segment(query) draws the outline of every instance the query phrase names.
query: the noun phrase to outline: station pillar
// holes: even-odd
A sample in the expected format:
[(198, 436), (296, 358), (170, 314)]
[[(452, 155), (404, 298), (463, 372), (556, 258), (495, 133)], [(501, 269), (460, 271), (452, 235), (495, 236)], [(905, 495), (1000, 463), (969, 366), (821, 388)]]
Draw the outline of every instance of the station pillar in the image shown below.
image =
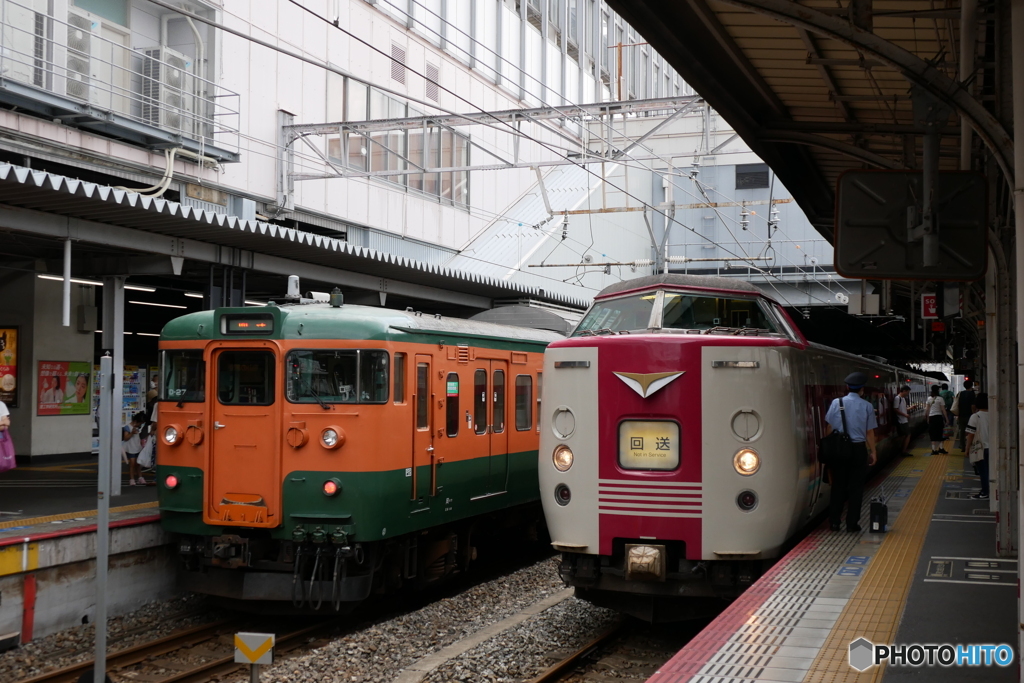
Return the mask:
[[(120, 435), (122, 431), (124, 356), (124, 313), (125, 309), (124, 286), (126, 278), (122, 276), (104, 277), (103, 298), (102, 347), (111, 354), (113, 376), (111, 401), (113, 407), (110, 413), (110, 433), (116, 437), (111, 438), (109, 452), (100, 452), (99, 457), (110, 458), (110, 470), (109, 495), (116, 496), (121, 494), (121, 468), (122, 449)], [(104, 428), (101, 424), (101, 434)]]

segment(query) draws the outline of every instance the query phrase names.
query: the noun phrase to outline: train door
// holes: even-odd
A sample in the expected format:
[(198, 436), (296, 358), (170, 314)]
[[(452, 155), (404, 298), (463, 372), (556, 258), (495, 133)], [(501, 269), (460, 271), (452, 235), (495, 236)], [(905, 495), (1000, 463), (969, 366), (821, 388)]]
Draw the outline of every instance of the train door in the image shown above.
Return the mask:
[(503, 360), (492, 360), (490, 364), (491, 376), (491, 418), (488, 492), (493, 493), (506, 491), (508, 472), (508, 447), (507, 392), (508, 362)]
[(212, 428), (209, 432), (211, 440), (204, 521), (214, 526), (233, 525), (273, 527), (281, 524), (281, 485), (279, 441), (274, 436), (278, 422), (275, 403), (277, 387), (277, 356), (270, 344), (264, 347), (232, 348), (218, 348), (213, 351), (211, 360), (215, 368), (215, 397), (212, 403)]
[(430, 467), (434, 453), (433, 438), (433, 396), (430, 379), (432, 356), (418, 353), (415, 357), (414, 429), (413, 442), (413, 450), (411, 458), (411, 499), (422, 503), (426, 502), (431, 490), (431, 480)]
[(808, 384), (806, 394), (808, 403), (809, 435), (809, 442), (808, 446), (811, 459), (811, 473), (810, 478), (811, 492), (808, 511), (810, 517), (814, 515), (822, 493), (824, 466), (818, 461), (820, 440), (824, 435), (824, 408), (825, 394), (823, 388), (824, 377), (811, 366), (808, 373)]

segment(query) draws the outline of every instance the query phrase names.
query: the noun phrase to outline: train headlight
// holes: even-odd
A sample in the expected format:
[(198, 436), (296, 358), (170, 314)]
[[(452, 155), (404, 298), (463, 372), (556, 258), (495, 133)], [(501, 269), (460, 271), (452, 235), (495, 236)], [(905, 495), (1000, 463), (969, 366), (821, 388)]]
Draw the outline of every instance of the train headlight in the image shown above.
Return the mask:
[(734, 467), (737, 473), (746, 476), (752, 475), (757, 472), (760, 466), (760, 459), (759, 455), (755, 450), (748, 448), (744, 448), (737, 452), (734, 457)]
[(554, 467), (561, 472), (565, 472), (569, 470), (573, 464), (574, 456), (570, 448), (563, 444), (555, 448), (552, 456)]
[(345, 444), (345, 434), (341, 428), (335, 426), (331, 426), (324, 429), (321, 434), (321, 442), (324, 447), (328, 449), (336, 449)]
[(163, 435), (163, 439), (167, 445), (176, 445), (180, 442), (182, 435), (182, 430), (177, 424), (171, 424), (164, 428)]

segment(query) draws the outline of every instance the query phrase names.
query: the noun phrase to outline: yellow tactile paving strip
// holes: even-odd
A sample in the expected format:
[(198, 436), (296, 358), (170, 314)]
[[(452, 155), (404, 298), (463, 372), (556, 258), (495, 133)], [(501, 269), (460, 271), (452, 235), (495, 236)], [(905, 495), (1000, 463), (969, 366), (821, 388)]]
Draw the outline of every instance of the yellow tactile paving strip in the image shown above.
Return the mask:
[[(97, 510), (91, 510), (87, 511), (75, 512), (42, 517), (29, 518), (10, 521), (0, 523), (0, 530), (15, 527), (20, 527), (36, 525), (85, 517), (95, 517), (97, 514)], [(148, 502), (111, 508), (109, 514), (152, 508), (157, 508), (159, 504), (157, 501)]]
[(881, 680), (885, 667), (880, 665), (860, 674), (848, 665), (849, 643), (862, 636), (874, 643), (892, 643), (895, 637), (935, 506), (948, 470), (949, 459), (944, 456), (924, 457), (916, 456), (904, 460), (897, 469), (925, 468), (907, 502), (861, 579), (803, 681), (807, 683), (875, 683)]

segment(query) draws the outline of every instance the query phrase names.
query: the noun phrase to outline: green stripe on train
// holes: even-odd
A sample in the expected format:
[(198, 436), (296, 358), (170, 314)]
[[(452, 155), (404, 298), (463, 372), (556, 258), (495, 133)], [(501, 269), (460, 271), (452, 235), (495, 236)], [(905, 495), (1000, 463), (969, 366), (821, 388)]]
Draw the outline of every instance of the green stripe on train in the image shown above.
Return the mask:
[[(297, 525), (310, 532), (318, 526), (333, 532), (337, 527), (355, 536), (355, 540), (366, 542), (392, 537), (539, 500), (536, 451), (526, 451), (507, 455), (507, 476), (504, 455), (440, 464), (437, 469), (438, 491), (436, 496), (429, 495), (431, 467), (417, 467), (418, 497), (413, 499), (411, 471), (403, 470), (365, 472), (294, 471), (286, 475), (283, 482), (284, 510), (282, 525), (269, 530), (272, 539), (289, 540)], [(235, 532), (239, 527), (207, 525), (202, 521), (204, 474), (197, 468), (157, 465), (157, 477), (162, 525), (167, 531), (184, 534), (213, 535)], [(322, 493), (323, 482), (332, 477), (341, 482), (341, 493), (330, 497)], [(171, 491), (161, 484), (170, 473), (177, 476), (180, 484)]]

